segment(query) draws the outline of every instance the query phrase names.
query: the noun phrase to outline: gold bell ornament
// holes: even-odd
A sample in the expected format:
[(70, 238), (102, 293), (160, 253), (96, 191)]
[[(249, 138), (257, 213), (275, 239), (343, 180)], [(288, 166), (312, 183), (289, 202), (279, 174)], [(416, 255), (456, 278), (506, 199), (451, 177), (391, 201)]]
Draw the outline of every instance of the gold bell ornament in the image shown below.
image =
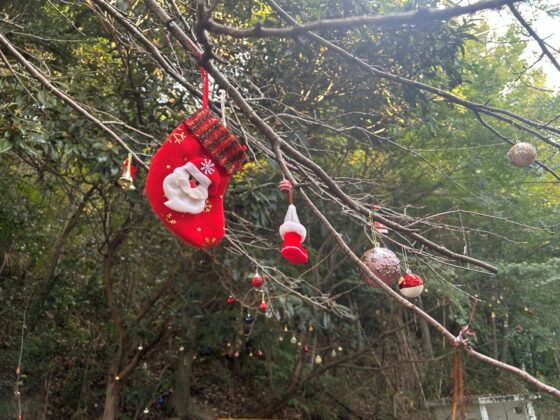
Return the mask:
[(135, 190), (134, 182), (136, 171), (136, 167), (132, 163), (132, 155), (130, 152), (127, 159), (123, 162), (121, 175), (118, 181), (119, 186), (126, 191), (130, 191)]

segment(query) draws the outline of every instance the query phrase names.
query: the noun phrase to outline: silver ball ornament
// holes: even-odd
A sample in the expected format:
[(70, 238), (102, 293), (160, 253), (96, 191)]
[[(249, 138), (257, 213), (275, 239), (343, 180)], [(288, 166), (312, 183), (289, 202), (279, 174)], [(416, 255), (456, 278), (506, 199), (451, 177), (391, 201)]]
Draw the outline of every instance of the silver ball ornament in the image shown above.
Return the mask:
[[(385, 283), (390, 286), (400, 277), (400, 262), (396, 254), (386, 248), (376, 247), (368, 250), (364, 253), (361, 259), (370, 270)], [(364, 272), (362, 274), (362, 280), (373, 287), (379, 287), (376, 282)]]
[(512, 164), (517, 167), (525, 167), (530, 165), (534, 162), (536, 158), (537, 152), (536, 148), (530, 143), (525, 142), (521, 142), (512, 146), (506, 155)]

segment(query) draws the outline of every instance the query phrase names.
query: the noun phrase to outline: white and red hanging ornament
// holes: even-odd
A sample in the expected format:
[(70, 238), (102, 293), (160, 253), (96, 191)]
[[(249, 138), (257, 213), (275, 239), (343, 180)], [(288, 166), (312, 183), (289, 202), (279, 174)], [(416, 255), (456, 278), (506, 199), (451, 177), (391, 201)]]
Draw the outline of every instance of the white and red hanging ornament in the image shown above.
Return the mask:
[(292, 185), (289, 180), (285, 179), (279, 183), (279, 191), (288, 193), (289, 206), (283, 223), (278, 230), (283, 240), (281, 251), (281, 255), (292, 264), (305, 264), (308, 260), (308, 251), (300, 245), (306, 240), (306, 228), (300, 223), (295, 205), (293, 205), (292, 189)]
[(398, 283), (398, 287), (401, 294), (408, 298), (412, 299), (418, 297), (422, 293), (424, 288), (423, 281), (421, 277), (411, 272), (408, 263), (408, 257), (406, 248), (403, 246), (402, 250), (403, 260), (405, 268), (405, 275), (400, 278)]
[(537, 155), (537, 151), (535, 147), (531, 143), (525, 142), (519, 142), (511, 147), (507, 153), (507, 157), (512, 164), (517, 167), (525, 167), (531, 165), (535, 160)]
[(407, 272), (399, 281), (398, 286), (401, 294), (408, 298), (416, 298), (422, 293), (424, 288), (423, 281), (421, 277), (407, 270)]

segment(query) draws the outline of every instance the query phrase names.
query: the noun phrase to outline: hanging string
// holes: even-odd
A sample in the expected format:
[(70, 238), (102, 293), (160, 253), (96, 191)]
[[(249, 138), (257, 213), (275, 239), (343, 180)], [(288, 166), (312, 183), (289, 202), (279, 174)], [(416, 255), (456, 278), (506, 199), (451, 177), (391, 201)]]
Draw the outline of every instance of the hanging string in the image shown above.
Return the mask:
[(455, 340), (454, 346), (456, 349), (454, 354), (453, 369), (453, 382), (452, 415), (451, 420), (456, 420), (457, 408), (457, 403), (458, 403), (460, 411), (461, 420), (465, 420), (464, 413), (464, 397), (463, 374), (462, 346), (469, 346), (468, 336), (476, 336), (474, 330), (470, 328), (478, 301), (479, 300), (473, 300), (473, 304), (468, 319), (467, 323), (460, 331)]
[(411, 273), (408, 262), (408, 255), (405, 247), (403, 245), (402, 249), (403, 261), (406, 274)]
[(370, 239), (376, 248), (380, 246), (380, 244), (378, 238), (378, 233), (375, 227), (374, 215), (375, 209), (371, 211), (370, 210), (369, 217), (370, 235)]
[(208, 107), (209, 85), (208, 76), (208, 72), (202, 67), (200, 67), (200, 72), (203, 86), (202, 95), (202, 105), (203, 109), (207, 109)]
[(222, 89), (220, 92), (221, 92), (221, 108), (222, 120), (222, 124), (225, 128), (226, 126), (226, 91)]
[(127, 162), (126, 160), (127, 166), (127, 174), (131, 174), (132, 158), (132, 153), (128, 153)]
[(457, 410), (457, 404), (458, 402), (461, 420), (465, 420), (464, 405), (464, 395), (463, 378), (463, 374), (462, 351), (458, 350), (454, 352), (453, 369), (453, 385), (452, 408), (452, 413), (451, 420), (456, 420)]

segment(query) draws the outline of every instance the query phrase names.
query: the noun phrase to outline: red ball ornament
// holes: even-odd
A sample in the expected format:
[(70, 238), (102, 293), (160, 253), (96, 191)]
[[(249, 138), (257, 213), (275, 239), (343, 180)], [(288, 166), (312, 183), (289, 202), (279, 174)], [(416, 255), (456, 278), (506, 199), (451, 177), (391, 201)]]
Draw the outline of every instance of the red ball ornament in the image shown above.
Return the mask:
[(309, 351), (309, 347), (306, 345), (304, 345), (303, 350), (304, 353), (308, 353)]
[(263, 352), (261, 350), (257, 350), (255, 353), (256, 357), (261, 358), (263, 357)]
[(259, 310), (263, 313), (265, 313), (267, 309), (267, 304), (264, 302), (262, 302), (259, 306)]
[(424, 288), (423, 281), (420, 276), (412, 273), (407, 273), (399, 280), (399, 284), (398, 284), (401, 294), (408, 298), (415, 298), (419, 296), (422, 292)]
[[(400, 262), (396, 254), (386, 248), (377, 247), (369, 249), (365, 252), (361, 259), (370, 270), (385, 283), (389, 285), (393, 284), (398, 278), (400, 273)], [(375, 281), (365, 273), (362, 273), (362, 280), (373, 287), (379, 287)]]
[(226, 301), (226, 302), (229, 306), (233, 306), (235, 303), (235, 298), (233, 296), (229, 296)]
[(263, 278), (259, 275), (258, 274), (253, 277), (252, 277), (251, 281), (252, 287), (256, 288), (260, 288), (263, 284), (264, 283)]

